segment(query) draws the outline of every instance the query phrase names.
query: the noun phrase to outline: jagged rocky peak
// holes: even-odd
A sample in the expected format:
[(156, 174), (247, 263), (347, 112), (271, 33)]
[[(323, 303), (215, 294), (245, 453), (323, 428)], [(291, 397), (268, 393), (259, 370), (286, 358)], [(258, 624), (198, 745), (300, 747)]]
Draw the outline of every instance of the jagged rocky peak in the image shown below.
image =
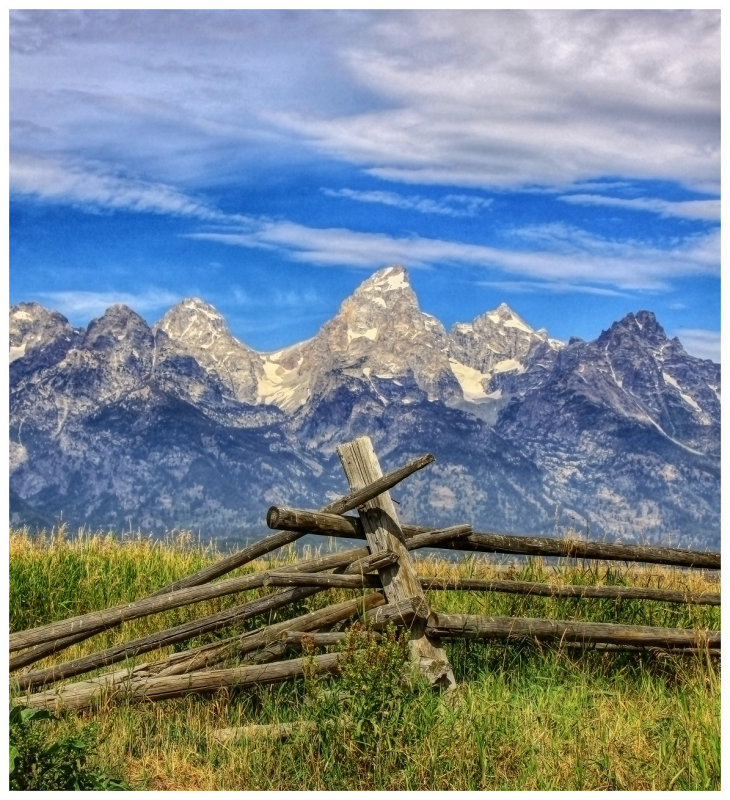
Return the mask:
[(316, 343), (317, 360), (329, 362), (330, 368), (353, 370), (367, 378), (396, 378), (402, 376), (412, 376), (417, 384), (431, 398), (460, 394), (457, 383), (450, 369), (448, 359), (448, 340), (442, 324), (434, 317), (421, 311), (405, 270), (402, 266), (391, 266), (375, 273), (362, 283), (350, 297), (343, 302), (337, 315), (322, 327)]
[(353, 296), (371, 296), (375, 297), (394, 292), (405, 292), (416, 302), (414, 293), (411, 287), (406, 269), (400, 265), (392, 265), (376, 272), (360, 285)]
[(204, 369), (214, 374), (230, 391), (236, 399), (245, 402), (253, 402), (256, 397), (256, 388), (261, 367), (258, 354), (232, 335), (221, 313), (211, 305), (198, 298), (187, 298), (170, 309), (154, 327), (156, 331), (163, 331), (178, 348), (193, 356)]
[(154, 327), (163, 331), (173, 340), (189, 345), (203, 347), (210, 347), (218, 338), (233, 339), (222, 314), (211, 305), (198, 298), (194, 297), (185, 299), (170, 309)]
[(634, 340), (646, 343), (653, 346), (662, 345), (669, 341), (664, 330), (652, 312), (643, 309), (635, 314), (630, 313), (620, 320), (614, 323), (607, 331), (603, 331), (597, 341), (605, 344)]
[(59, 338), (70, 343), (74, 334), (74, 330), (67, 319), (58, 312), (49, 310), (36, 302), (24, 303), (10, 307), (9, 320), (9, 362), (13, 361), (40, 347), (46, 347)]
[(536, 346), (545, 344), (555, 351), (563, 346), (561, 342), (549, 338), (545, 329), (535, 330), (505, 303), (501, 303), (495, 310), (486, 312), (469, 323), (458, 323), (453, 326), (449, 337), (452, 357), (459, 362), (486, 375), (495, 371), (500, 372), (520, 369), (531, 350)]
[(401, 318), (405, 313), (404, 324), (411, 322), (442, 327), (438, 320), (420, 310), (417, 298), (410, 284), (408, 273), (404, 267), (396, 265), (381, 270), (373, 274), (359, 286), (351, 296), (342, 303), (338, 316), (354, 324), (372, 321), (395, 321), (396, 317)]
[(92, 320), (87, 328), (84, 338), (84, 346), (89, 349), (101, 350), (114, 348), (121, 344), (125, 343), (134, 348), (140, 346), (152, 347), (153, 335), (150, 328), (143, 318), (127, 306), (122, 304), (110, 306), (102, 317)]
[(402, 266), (391, 266), (376, 272), (361, 284), (349, 298), (344, 301), (340, 309), (339, 316), (345, 317), (353, 326), (353, 331), (358, 324), (369, 323), (382, 319), (404, 314), (409, 318), (424, 316), (420, 310), (417, 298), (410, 284), (407, 272)]

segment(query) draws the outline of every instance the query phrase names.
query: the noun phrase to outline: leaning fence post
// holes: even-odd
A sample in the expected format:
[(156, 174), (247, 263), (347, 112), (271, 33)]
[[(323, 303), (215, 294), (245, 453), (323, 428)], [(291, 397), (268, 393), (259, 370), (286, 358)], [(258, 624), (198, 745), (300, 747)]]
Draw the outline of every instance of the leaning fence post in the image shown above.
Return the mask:
[[(397, 562), (380, 570), (384, 592), (389, 603), (397, 603), (416, 598), (426, 607), (426, 598), (412, 563), (391, 497), (387, 491), (361, 505), (358, 510), (371, 552), (392, 551), (399, 557)], [(436, 639), (432, 640), (425, 633), (426, 620), (420, 617), (414, 617), (409, 645), (412, 660), (433, 685), (453, 687), (456, 683), (450, 664), (444, 650)], [(336, 448), (352, 492), (382, 477), (382, 471), (369, 437), (361, 437)]]

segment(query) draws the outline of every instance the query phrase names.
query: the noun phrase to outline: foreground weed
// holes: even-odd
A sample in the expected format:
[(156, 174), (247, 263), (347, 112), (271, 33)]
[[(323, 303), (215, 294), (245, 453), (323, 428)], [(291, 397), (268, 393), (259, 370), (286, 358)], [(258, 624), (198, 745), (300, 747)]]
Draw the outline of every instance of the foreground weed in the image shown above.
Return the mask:
[(91, 767), (91, 762), (97, 751), (97, 728), (93, 725), (87, 726), (77, 733), (53, 739), (46, 726), (57, 718), (48, 711), (12, 706), (9, 717), (9, 789), (42, 791), (69, 790), (126, 790), (132, 788), (123, 781), (110, 776), (100, 769)]

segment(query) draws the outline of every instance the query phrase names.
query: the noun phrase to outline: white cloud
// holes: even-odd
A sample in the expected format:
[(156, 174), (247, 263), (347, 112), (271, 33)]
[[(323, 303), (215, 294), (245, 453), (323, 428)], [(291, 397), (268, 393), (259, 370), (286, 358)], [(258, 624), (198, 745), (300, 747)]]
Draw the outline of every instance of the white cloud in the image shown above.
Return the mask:
[(680, 340), (683, 346), (688, 353), (698, 358), (709, 359), (717, 363), (721, 362), (721, 335), (720, 331), (716, 331), (704, 329), (686, 328), (679, 328), (674, 333)]
[(166, 290), (154, 289), (147, 289), (136, 293), (121, 291), (90, 291), (76, 290), (43, 292), (37, 293), (35, 298), (42, 304), (59, 311), (71, 320), (86, 320), (103, 315), (110, 306), (118, 304), (126, 305), (141, 315), (166, 310), (182, 299), (179, 295)]
[(34, 152), (72, 153), (126, 165), (130, 174), (148, 175), (163, 183), (221, 181), (246, 164), (265, 158), (286, 158), (306, 147), (392, 180), (476, 187), (542, 185), (565, 187), (576, 181), (604, 176), (666, 179), (718, 190), (720, 154), (720, 14), (718, 10), (493, 11), (371, 11), (276, 12), (39, 11), (11, 15), (11, 102), (12, 142)]
[(382, 100), (385, 107), (326, 117), (313, 113), (284, 113), (277, 118), (327, 153), (360, 164), (382, 178), (409, 182), (485, 186), (558, 185), (605, 175), (677, 180), (691, 185), (718, 185), (720, 148), (719, 131), (719, 15), (715, 12), (516, 12), (473, 11), (390, 15), (345, 56), (354, 79)]
[(93, 209), (120, 210), (188, 217), (212, 222), (218, 220), (234, 221), (234, 217), (225, 215), (170, 186), (126, 177), (106, 171), (99, 165), (71, 163), (51, 158), (40, 158), (16, 153), (11, 159), (9, 172), (11, 193), (22, 195), (30, 195), (47, 201), (65, 203)]
[(344, 198), (358, 202), (380, 204), (426, 214), (436, 214), (456, 218), (474, 217), (481, 211), (487, 208), (492, 204), (493, 200), (472, 195), (448, 194), (438, 199), (429, 198), (417, 195), (406, 195), (390, 191), (370, 191), (354, 190), (345, 188), (337, 190), (323, 188), (323, 193), (328, 196)]
[(313, 228), (287, 221), (263, 222), (256, 228), (241, 232), (204, 232), (191, 234), (190, 238), (249, 248), (260, 248), (277, 251), (296, 261), (322, 266), (344, 266), (360, 268), (377, 268), (390, 263), (401, 263), (411, 268), (463, 265), (495, 270), (524, 279), (574, 287), (583, 286), (613, 290), (666, 290), (676, 278), (697, 275), (718, 275), (720, 260), (720, 237), (718, 231), (671, 243), (671, 249), (663, 249), (637, 241), (617, 241), (602, 239), (587, 232), (564, 225), (543, 225), (513, 231), (513, 238), (523, 246), (512, 249), (493, 247), (419, 236), (397, 237), (379, 233), (367, 233), (338, 228)]
[(562, 282), (523, 281), (480, 281), (479, 285), (507, 292), (526, 294), (586, 294), (610, 297), (623, 296), (624, 292), (604, 287), (594, 286), (587, 284), (577, 284)]
[(591, 194), (571, 194), (560, 197), (562, 201), (573, 204), (592, 206), (605, 206), (623, 208), (629, 210), (651, 212), (663, 217), (669, 217), (719, 222), (721, 218), (721, 200), (710, 199), (683, 201), (671, 201), (654, 198), (622, 198)]

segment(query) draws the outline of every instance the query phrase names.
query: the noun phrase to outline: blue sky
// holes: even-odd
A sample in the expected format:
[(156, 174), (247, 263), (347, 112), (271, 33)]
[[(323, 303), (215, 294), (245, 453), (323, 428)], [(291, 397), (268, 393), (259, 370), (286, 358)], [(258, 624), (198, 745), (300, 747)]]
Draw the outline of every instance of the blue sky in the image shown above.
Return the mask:
[(691, 354), (720, 360), (720, 11), (196, 11), (17, 11), (10, 13), (10, 303), (36, 300), (83, 326), (114, 302), (126, 302), (152, 324), (183, 297), (200, 296), (223, 312), (234, 334), (257, 350), (272, 350), (312, 336), (366, 276), (391, 263), (406, 265), (422, 308), (450, 327), (506, 302), (531, 324), (557, 338), (592, 338), (628, 312), (649, 308)]

